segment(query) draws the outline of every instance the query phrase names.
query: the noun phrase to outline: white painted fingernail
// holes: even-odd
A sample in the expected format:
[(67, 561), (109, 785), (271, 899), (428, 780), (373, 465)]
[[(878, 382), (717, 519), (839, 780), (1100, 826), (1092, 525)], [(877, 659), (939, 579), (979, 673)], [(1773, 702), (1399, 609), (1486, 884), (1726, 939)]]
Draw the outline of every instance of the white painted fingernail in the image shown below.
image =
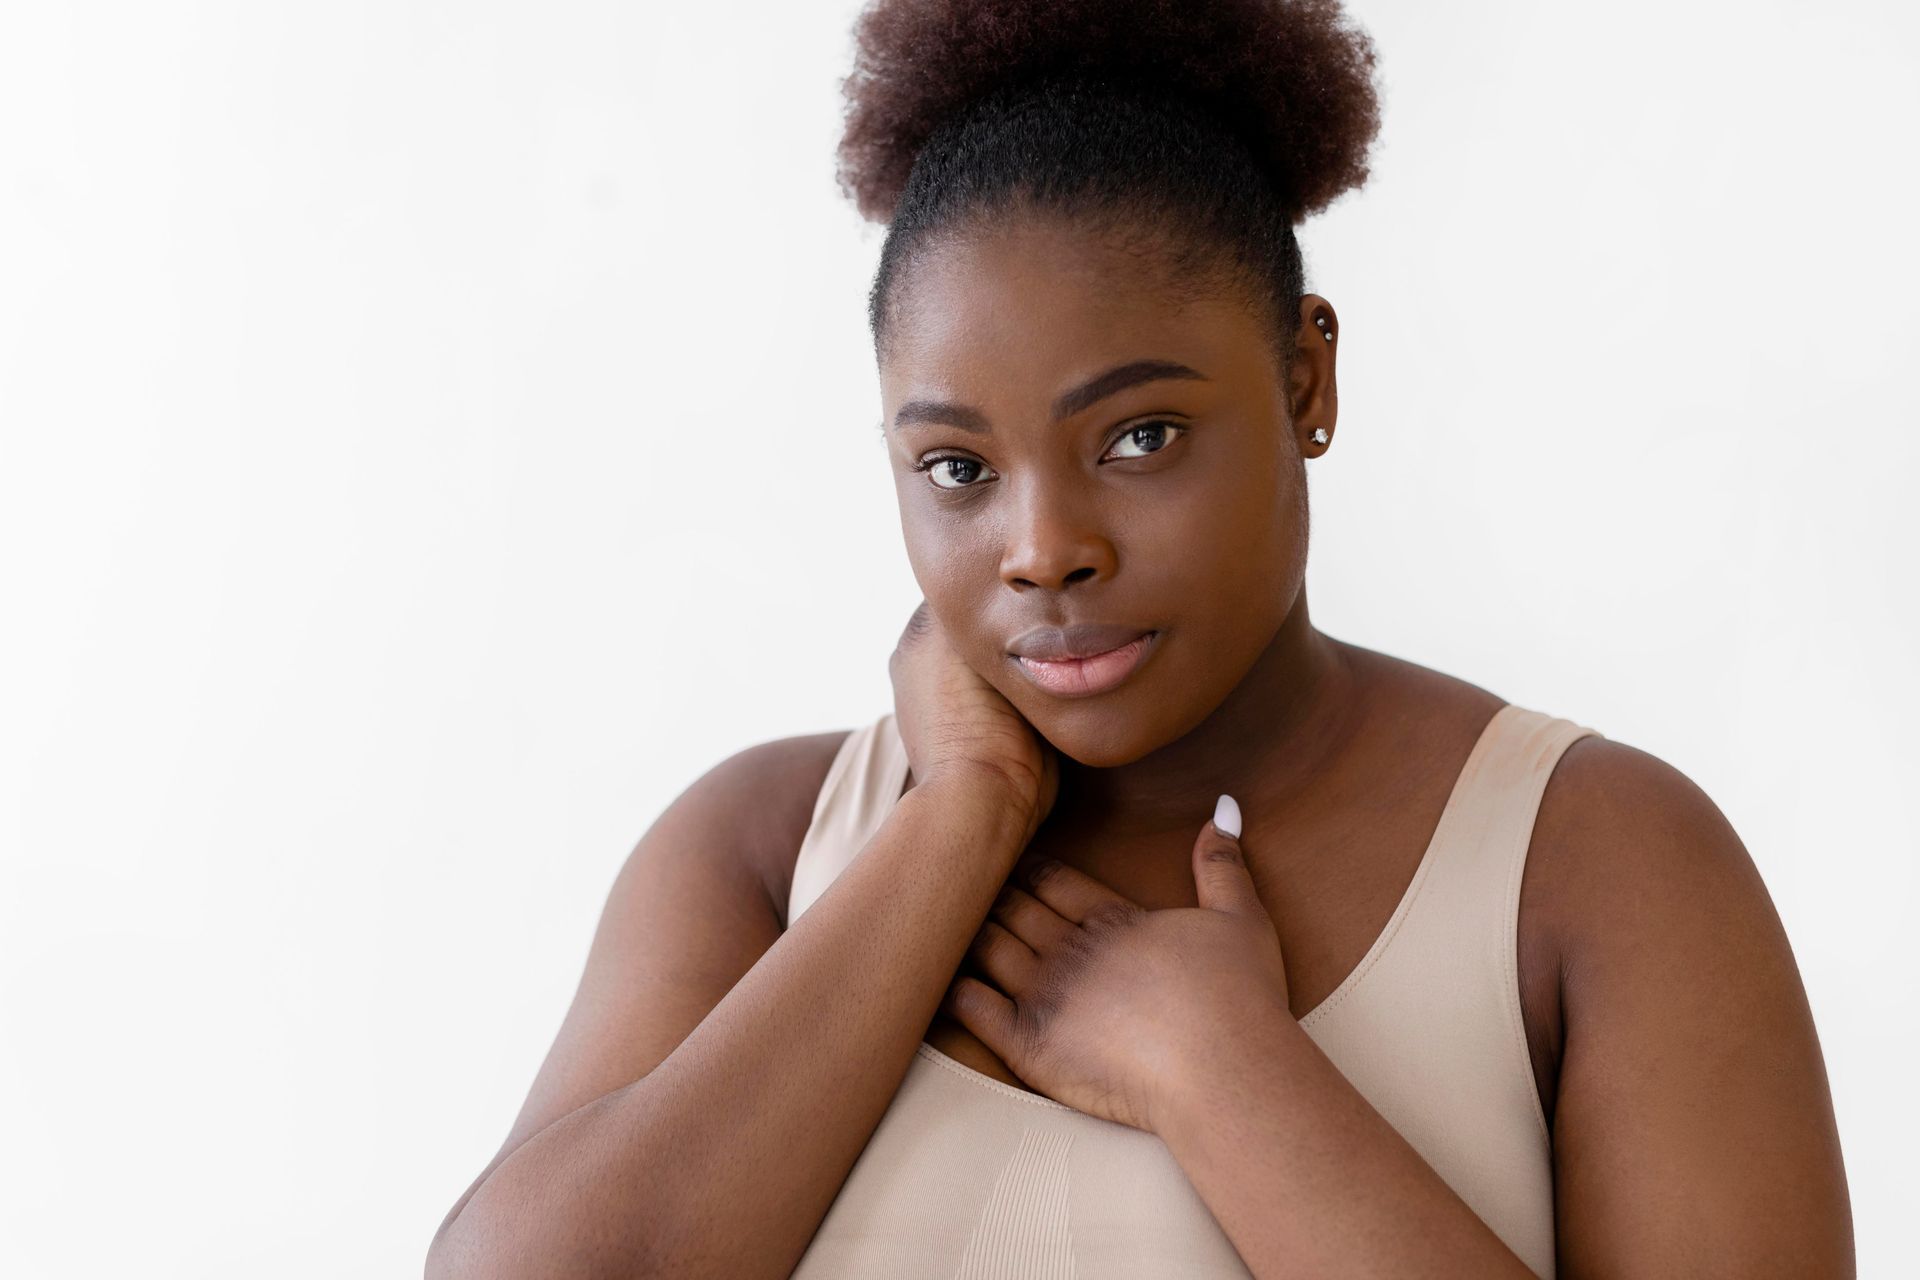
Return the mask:
[(1242, 831), (1242, 818), (1238, 804), (1231, 795), (1223, 794), (1218, 797), (1212, 823), (1222, 832), (1237, 839)]

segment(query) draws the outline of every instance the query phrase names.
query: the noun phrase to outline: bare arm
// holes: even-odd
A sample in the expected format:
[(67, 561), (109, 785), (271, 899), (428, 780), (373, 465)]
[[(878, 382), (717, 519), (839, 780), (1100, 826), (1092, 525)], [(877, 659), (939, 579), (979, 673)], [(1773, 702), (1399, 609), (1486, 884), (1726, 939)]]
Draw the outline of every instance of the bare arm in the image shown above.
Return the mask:
[(642, 839), (614, 887), (562, 1040), (571, 1047), (544, 1066), (569, 1087), (536, 1090), (506, 1147), (444, 1221), (427, 1258), (428, 1277), (787, 1276), (797, 1262), (897, 1089), (950, 979), (1028, 837), (1031, 805), (989, 774), (926, 781), (910, 790), (835, 883), (785, 934), (746, 853), (728, 845), (744, 814), (768, 800), (743, 752), (690, 787)]
[(1749, 853), (1715, 804), (1677, 769), (1626, 745), (1597, 741), (1562, 764), (1568, 785), (1580, 790), (1586, 845), (1565, 863), (1578, 880), (1564, 899), (1582, 908), (1569, 921), (1563, 979), (1566, 1032), (1554, 1122), (1559, 1269), (1562, 1276), (1640, 1275), (1850, 1277), (1855, 1273), (1849, 1195), (1824, 1064), (1813, 1018), (1786, 933)]

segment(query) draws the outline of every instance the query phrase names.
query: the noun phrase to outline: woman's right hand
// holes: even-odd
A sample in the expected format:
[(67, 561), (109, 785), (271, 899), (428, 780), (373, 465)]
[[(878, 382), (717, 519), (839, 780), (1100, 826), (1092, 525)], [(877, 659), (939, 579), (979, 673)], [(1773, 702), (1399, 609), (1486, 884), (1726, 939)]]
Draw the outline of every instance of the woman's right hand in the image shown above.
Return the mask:
[(962, 659), (923, 599), (908, 620), (889, 662), (897, 729), (906, 748), (914, 786), (952, 780), (961, 785), (1007, 786), (1013, 804), (1030, 807), (1029, 838), (1050, 811), (1058, 790), (1058, 754), (1005, 697)]

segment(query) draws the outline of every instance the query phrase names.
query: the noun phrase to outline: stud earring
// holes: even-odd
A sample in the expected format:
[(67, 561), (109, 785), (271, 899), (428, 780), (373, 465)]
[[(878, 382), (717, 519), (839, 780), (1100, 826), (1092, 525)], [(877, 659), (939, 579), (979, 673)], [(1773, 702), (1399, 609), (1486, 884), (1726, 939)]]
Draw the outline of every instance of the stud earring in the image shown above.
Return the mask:
[(1327, 321), (1325, 316), (1316, 316), (1316, 324), (1323, 332), (1323, 337), (1328, 341), (1333, 341), (1334, 337), (1333, 333), (1327, 329)]
[(1325, 428), (1316, 428), (1311, 434), (1311, 439), (1315, 444), (1324, 445), (1328, 443), (1330, 438), (1329, 434)]

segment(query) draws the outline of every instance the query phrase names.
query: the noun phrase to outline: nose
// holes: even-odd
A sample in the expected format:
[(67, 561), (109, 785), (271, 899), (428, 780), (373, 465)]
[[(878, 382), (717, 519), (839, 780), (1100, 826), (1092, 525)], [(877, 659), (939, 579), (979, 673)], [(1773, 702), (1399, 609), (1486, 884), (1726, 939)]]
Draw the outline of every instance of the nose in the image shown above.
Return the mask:
[(1074, 583), (1111, 577), (1117, 568), (1117, 550), (1104, 533), (1089, 502), (1078, 500), (1058, 485), (1049, 493), (1045, 486), (1029, 485), (1013, 507), (1001, 564), (1002, 581), (1019, 592), (1037, 588), (1059, 591)]

